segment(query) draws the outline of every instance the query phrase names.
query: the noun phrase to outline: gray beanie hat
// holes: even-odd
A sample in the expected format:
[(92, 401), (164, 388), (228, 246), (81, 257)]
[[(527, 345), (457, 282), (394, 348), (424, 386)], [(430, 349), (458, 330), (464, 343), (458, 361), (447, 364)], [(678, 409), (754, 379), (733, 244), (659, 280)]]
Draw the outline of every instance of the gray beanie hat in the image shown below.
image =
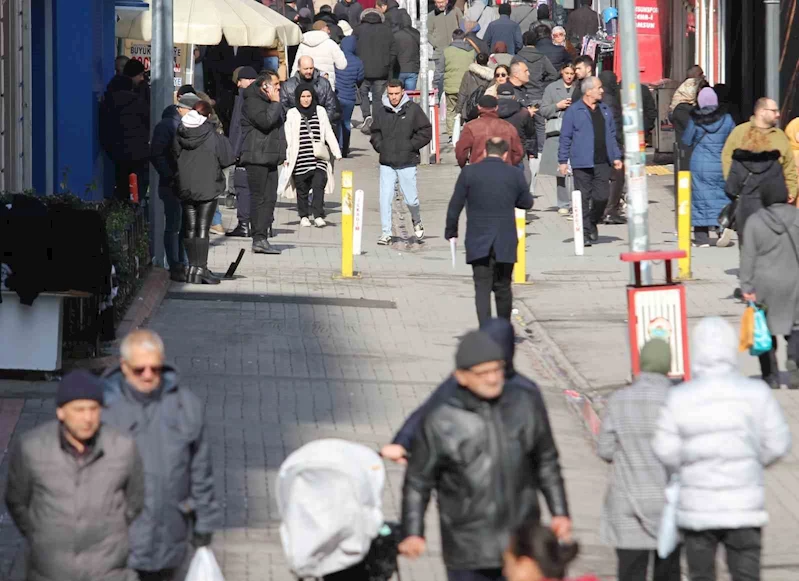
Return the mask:
[(460, 370), (468, 370), (476, 366), (487, 362), (496, 361), (504, 361), (505, 357), (504, 353), (500, 345), (495, 341), (485, 331), (473, 331), (466, 334), (461, 341), (456, 353), (456, 368)]

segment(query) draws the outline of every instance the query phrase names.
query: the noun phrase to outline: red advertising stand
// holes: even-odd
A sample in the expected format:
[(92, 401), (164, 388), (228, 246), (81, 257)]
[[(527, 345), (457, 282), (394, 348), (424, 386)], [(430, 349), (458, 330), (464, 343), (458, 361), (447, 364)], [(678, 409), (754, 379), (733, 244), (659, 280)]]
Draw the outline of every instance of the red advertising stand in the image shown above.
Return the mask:
[[(653, 84), (662, 80), (664, 75), (663, 47), (664, 41), (668, 33), (665, 19), (668, 13), (668, 3), (663, 0), (635, 0), (635, 17), (638, 46), (640, 77), (640, 82), (646, 84)], [(617, 35), (614, 57), (614, 72), (621, 78), (621, 37)]]
[[(690, 379), (689, 347), (685, 288), (681, 283), (672, 281), (672, 260), (686, 257), (685, 250), (669, 251), (630, 252), (621, 254), (621, 261), (633, 263), (635, 274), (635, 283), (627, 287), (629, 336), (633, 378), (640, 374), (640, 352), (645, 343), (652, 338), (660, 338), (670, 343), (672, 360), (669, 376), (686, 380)], [(655, 262), (660, 260), (665, 266), (665, 283), (644, 286), (641, 281), (641, 265), (643, 261)]]

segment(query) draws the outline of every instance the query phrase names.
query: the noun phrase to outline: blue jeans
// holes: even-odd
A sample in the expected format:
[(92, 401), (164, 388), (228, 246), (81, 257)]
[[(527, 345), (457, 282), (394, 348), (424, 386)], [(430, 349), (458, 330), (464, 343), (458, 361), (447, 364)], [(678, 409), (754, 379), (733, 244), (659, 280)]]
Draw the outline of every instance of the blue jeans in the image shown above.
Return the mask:
[(212, 225), (222, 225), (222, 216), (218, 204), (213, 218)]
[(279, 65), (279, 58), (275, 56), (270, 57), (264, 57), (263, 61), (264, 63), (264, 68), (273, 71), (277, 72)]
[(418, 199), (416, 177), (418, 169), (414, 166), (398, 169), (384, 165), (380, 165), (380, 195), (379, 199), (382, 234), (390, 236), (392, 229), (392, 207), (395, 185), (399, 179), (399, 186), (409, 210), (414, 224), (420, 221), (420, 205)]
[(353, 102), (340, 101), (341, 113), (341, 118), (337, 126), (337, 134), (338, 140), (343, 156), (347, 157), (349, 153), (350, 140), (352, 127), (351, 118), (356, 104)]
[(398, 80), (403, 83), (404, 90), (416, 90), (417, 86), (418, 77), (418, 73), (399, 73)]
[(163, 203), (165, 219), (164, 232), (164, 247), (168, 265), (170, 269), (180, 265), (185, 265), (187, 262), (181, 234), (182, 226), (182, 205), (174, 193), (171, 187), (167, 186), (159, 186), (158, 190), (159, 196)]

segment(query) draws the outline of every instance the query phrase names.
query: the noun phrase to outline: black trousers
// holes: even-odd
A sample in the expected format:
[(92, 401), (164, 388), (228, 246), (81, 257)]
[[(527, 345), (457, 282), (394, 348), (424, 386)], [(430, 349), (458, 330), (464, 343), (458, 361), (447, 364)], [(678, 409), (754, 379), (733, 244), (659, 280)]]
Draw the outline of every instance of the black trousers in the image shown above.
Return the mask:
[(497, 317), (510, 320), (512, 308), (512, 296), (511, 283), (514, 264), (496, 262), (493, 247), (489, 256), (472, 262), (476, 309), (479, 323), (481, 325), (492, 317), (491, 300), (491, 294), (493, 290), (496, 305)]
[(597, 164), (592, 168), (573, 168), (574, 187), (581, 192), (583, 211), (583, 229), (586, 234), (596, 231), (597, 224), (601, 223), (610, 193), (610, 177), (611, 165), (606, 164)]
[(448, 581), (501, 581), (504, 579), (502, 569), (490, 569), (468, 570), (457, 570), (447, 569), (447, 577)]
[(237, 201), (237, 219), (240, 224), (248, 225), (250, 221), (251, 207), (251, 198), (246, 169), (237, 167), (234, 172), (234, 185)]
[(716, 581), (716, 553), (719, 544), (723, 544), (725, 548), (726, 558), (732, 581), (760, 581), (761, 539), (761, 530), (757, 528), (742, 528), (699, 531), (683, 530), (684, 544), (691, 581)]
[(649, 567), (650, 559), (654, 556), (654, 568), (653, 581), (680, 581), (681, 577), (680, 566), (680, 548), (678, 547), (667, 559), (659, 559), (656, 551), (642, 550), (616, 549), (618, 561), (618, 570), (617, 577), (618, 581), (646, 581), (648, 577), (647, 572)]
[[(309, 217), (309, 207), (310, 207), (313, 213), (314, 218), (319, 217), (325, 218), (324, 205), (325, 188), (327, 181), (327, 174), (325, 170), (317, 169), (298, 175), (294, 175), (294, 181), (297, 192), (297, 209), (300, 218)], [(312, 190), (313, 194), (312, 199), (309, 206), (309, 197)]]
[(267, 233), (273, 222), (277, 196), (277, 189), (278, 173), (277, 168), (257, 165), (249, 165), (246, 170), (251, 198), (251, 210), (252, 234), (253, 242), (267, 239)]
[(372, 102), (375, 107), (380, 107), (383, 93), (385, 92), (388, 80), (377, 80), (365, 79), (359, 89), (361, 100), (360, 104), (362, 115), (364, 119), (371, 115), (371, 105), (369, 99), (370, 92), (372, 96)]
[(217, 199), (204, 202), (196, 202), (186, 201), (182, 202), (183, 214), (184, 245), (190, 267), (207, 268), (208, 255), (210, 243), (209, 238), (209, 231), (217, 205)]
[[(759, 362), (763, 379), (766, 379), (772, 375), (777, 375), (779, 370), (777, 359), (777, 337), (772, 335), (772, 348), (769, 352), (759, 356)], [(787, 359), (799, 363), (799, 331), (794, 330), (790, 335), (784, 337), (787, 343)]]
[(609, 199), (604, 212), (604, 216), (619, 216), (625, 181), (625, 172), (624, 168), (619, 169), (611, 168), (610, 187)]

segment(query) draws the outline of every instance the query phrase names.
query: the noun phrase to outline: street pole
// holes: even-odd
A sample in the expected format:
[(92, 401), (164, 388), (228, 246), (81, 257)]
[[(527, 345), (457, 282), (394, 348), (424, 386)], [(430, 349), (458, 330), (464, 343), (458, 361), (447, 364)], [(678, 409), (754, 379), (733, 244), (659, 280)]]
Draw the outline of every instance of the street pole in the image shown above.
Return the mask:
[(780, 99), (780, 76), (779, 63), (780, 59), (779, 55), (780, 47), (780, 0), (764, 0), (765, 8), (765, 18), (766, 28), (765, 32), (766, 54), (766, 89), (767, 97), (773, 99), (779, 108), (781, 104)]
[[(635, 20), (635, 0), (618, 0), (619, 24), (619, 38), (624, 39), (621, 44), (623, 117), (626, 177), (628, 188), (628, 220), (629, 246), (631, 252), (645, 252), (649, 250), (648, 222), (648, 200), (645, 153), (643, 146), (643, 118), (641, 104), (641, 90), (636, 27)], [(643, 284), (651, 284), (651, 270), (649, 262), (641, 262), (641, 279)], [(631, 264), (631, 280), (634, 280), (634, 272)]]
[[(420, 105), (425, 115), (429, 115), (429, 107), (428, 52), (428, 28), (427, 24), (428, 12), (426, 9), (426, 5), (423, 1), (419, 6), (420, 26), (420, 65), (419, 78), (417, 83), (420, 93)], [(421, 161), (422, 165), (429, 165), (430, 161), (430, 149), (429, 144), (423, 148), (422, 152)], [(434, 124), (434, 118), (429, 121)], [(438, 131), (438, 128), (434, 127), (434, 131)]]
[[(174, 78), (173, 33), (173, 0), (152, 0), (150, 8), (152, 12), (151, 69), (151, 85), (150, 134), (160, 119), (165, 108), (173, 103)], [(164, 235), (165, 220), (163, 203), (158, 193), (158, 174), (150, 164), (150, 192), (148, 200), (150, 239), (153, 256), (153, 265), (164, 266), (165, 262)], [(144, 197), (144, 192), (140, 192), (140, 196)]]

